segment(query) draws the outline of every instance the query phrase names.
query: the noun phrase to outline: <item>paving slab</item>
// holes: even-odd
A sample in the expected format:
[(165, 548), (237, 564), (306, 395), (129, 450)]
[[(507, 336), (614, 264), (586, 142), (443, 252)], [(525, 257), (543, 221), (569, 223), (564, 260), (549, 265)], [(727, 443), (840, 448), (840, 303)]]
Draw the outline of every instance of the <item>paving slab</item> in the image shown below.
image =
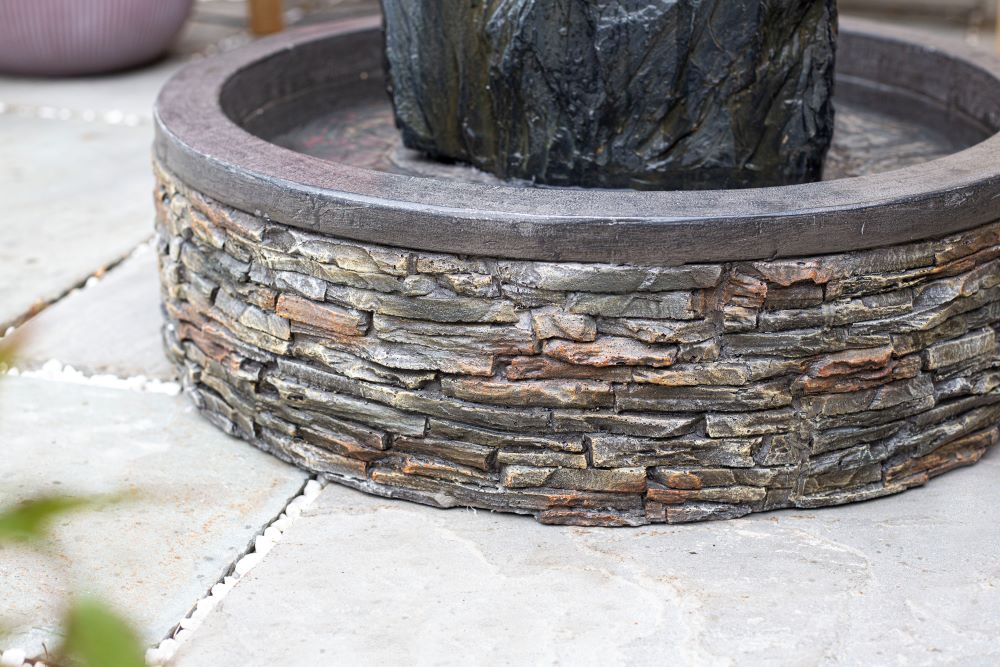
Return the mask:
[(96, 593), (123, 609), (150, 645), (159, 641), (227, 569), (265, 525), (276, 517), (303, 485), (306, 475), (222, 433), (201, 418), (184, 398), (14, 377), (0, 381), (0, 508), (43, 493), (98, 494), (135, 491), (138, 499), (96, 512), (83, 512), (59, 521), (51, 557), (44, 557), (23, 548), (0, 547), (0, 624), (12, 632), (0, 647), (24, 647), (30, 657), (55, 644), (61, 603), (71, 590)]
[(131, 127), (79, 120), (51, 120), (0, 114), (0, 197), (4, 210), (0, 239), (0, 331), (30, 311), (36, 303), (53, 300), (101, 268), (115, 262), (152, 235), (153, 206), (150, 161), (152, 126)]
[(177, 655), (176, 666), (305, 664), (576, 664), (782, 664), (996, 664), (1000, 654), (1000, 530), (992, 510), (1000, 501), (1000, 452), (992, 452), (979, 466), (944, 476), (926, 488), (865, 504), (815, 511), (788, 511), (718, 523), (634, 529), (549, 528), (524, 518), (463, 510), (439, 510), (367, 496), (331, 485), (258, 566), (241, 581)]
[(18, 367), (28, 369), (37, 368), (54, 359), (90, 375), (109, 374), (124, 378), (139, 376), (162, 380), (174, 380), (177, 372), (165, 357), (161, 335), (162, 317), (160, 305), (160, 291), (155, 252), (147, 246), (141, 246), (139, 251), (112, 269), (94, 284), (73, 292), (33, 318), (18, 330), (18, 338), (22, 341), (18, 355)]

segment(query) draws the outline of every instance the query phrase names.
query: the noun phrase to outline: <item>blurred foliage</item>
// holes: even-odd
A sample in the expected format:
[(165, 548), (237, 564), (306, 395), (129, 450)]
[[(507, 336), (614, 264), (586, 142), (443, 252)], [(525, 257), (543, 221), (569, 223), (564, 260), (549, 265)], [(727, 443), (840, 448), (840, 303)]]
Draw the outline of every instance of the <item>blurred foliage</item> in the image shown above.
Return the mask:
[(81, 598), (74, 603), (64, 622), (65, 637), (60, 653), (65, 664), (86, 667), (145, 667), (144, 654), (141, 642), (130, 624), (101, 601), (93, 598)]
[(0, 541), (24, 542), (39, 541), (45, 538), (52, 522), (61, 515), (97, 504), (99, 501), (93, 499), (65, 496), (40, 496), (23, 502), (8, 510), (0, 512)]
[[(63, 628), (64, 640), (56, 656), (45, 656), (45, 664), (79, 667), (145, 667), (143, 646), (131, 625), (105, 603), (95, 598), (87, 597), (74, 601), (65, 618)], [(120, 496), (79, 497), (50, 495), (26, 500), (8, 509), (0, 509), (0, 546), (6, 543), (36, 544), (47, 538), (53, 522), (68, 513), (105, 506), (120, 501)], [(17, 339), (0, 339), (0, 378), (13, 364), (19, 347)]]

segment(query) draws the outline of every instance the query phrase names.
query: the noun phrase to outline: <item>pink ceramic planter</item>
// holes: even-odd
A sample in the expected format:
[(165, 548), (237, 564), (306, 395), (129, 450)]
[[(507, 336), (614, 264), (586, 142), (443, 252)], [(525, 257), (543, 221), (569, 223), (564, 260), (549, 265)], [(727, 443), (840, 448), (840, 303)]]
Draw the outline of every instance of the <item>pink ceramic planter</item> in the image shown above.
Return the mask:
[(190, 12), (194, 0), (0, 0), (0, 72), (30, 75), (73, 75), (101, 73), (143, 64), (164, 53), (177, 35)]

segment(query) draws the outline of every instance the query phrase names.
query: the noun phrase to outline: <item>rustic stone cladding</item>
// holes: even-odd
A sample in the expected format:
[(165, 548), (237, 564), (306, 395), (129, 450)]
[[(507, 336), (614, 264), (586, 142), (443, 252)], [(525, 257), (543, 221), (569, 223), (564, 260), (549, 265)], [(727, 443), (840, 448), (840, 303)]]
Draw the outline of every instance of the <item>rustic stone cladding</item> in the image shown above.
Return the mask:
[(952, 468), (973, 463), (997, 440), (1000, 411), (1000, 223), (937, 240), (838, 255), (676, 267), (495, 260), (378, 246), (310, 233), (234, 210), (189, 189), (161, 170), (156, 196), (166, 347), (195, 403), (217, 426), (297, 465), (363, 491), (445, 507), (466, 506), (531, 514), (544, 523), (617, 526), (730, 518), (776, 508), (836, 505), (903, 491)]

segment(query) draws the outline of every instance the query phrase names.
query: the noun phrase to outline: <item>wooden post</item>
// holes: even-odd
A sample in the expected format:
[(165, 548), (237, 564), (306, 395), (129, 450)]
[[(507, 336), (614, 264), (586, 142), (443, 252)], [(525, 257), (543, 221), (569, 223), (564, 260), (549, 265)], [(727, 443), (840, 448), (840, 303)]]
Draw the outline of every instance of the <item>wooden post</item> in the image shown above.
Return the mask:
[(1000, 0), (997, 0), (997, 8), (996, 10), (997, 14), (996, 18), (997, 22), (997, 31), (996, 40), (997, 38), (996, 47), (999, 52), (1000, 50)]
[(250, 29), (254, 34), (263, 35), (279, 32), (283, 29), (283, 0), (248, 0)]

